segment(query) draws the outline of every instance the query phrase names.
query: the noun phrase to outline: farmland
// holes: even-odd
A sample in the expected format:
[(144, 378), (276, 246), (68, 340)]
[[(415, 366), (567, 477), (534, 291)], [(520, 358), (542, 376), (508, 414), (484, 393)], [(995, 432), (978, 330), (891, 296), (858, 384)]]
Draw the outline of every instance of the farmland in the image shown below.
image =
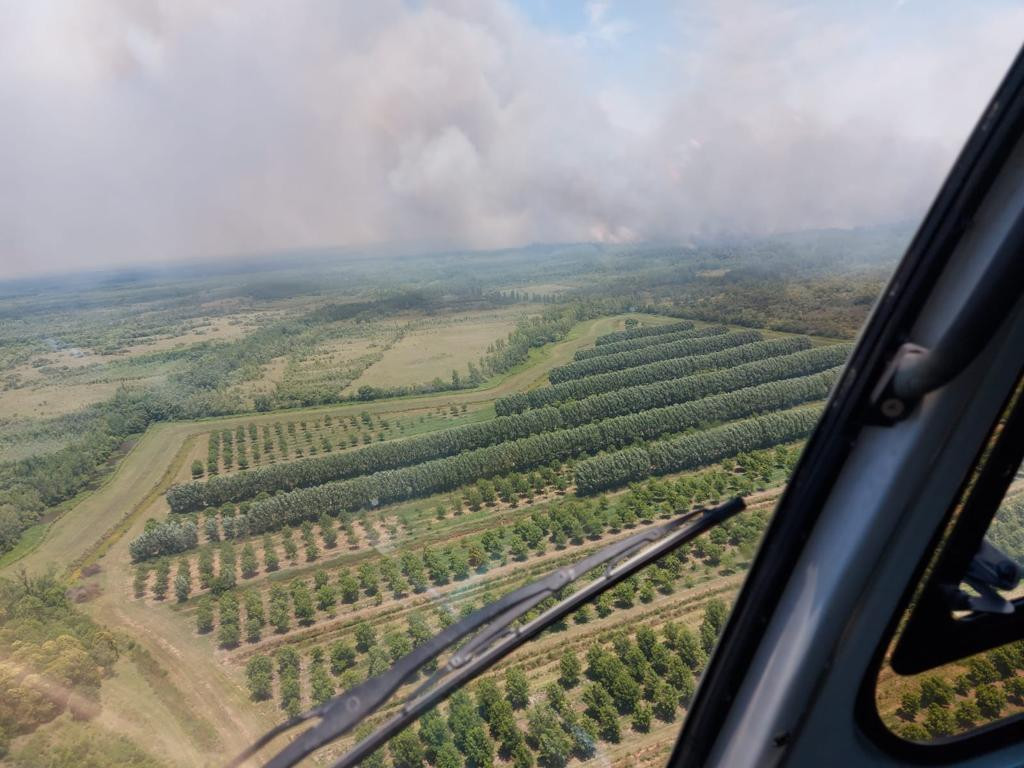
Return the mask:
[[(97, 285), (93, 310), (71, 311), (56, 288), (40, 289), (46, 311), (11, 320), (7, 392), (57, 392), (55, 410), (16, 410), (6, 415), (2, 574), (58, 580), (69, 612), (112, 634), (113, 657), (87, 646), (103, 671), (99, 679), (68, 681), (84, 701), (95, 702), (83, 726), (64, 708), (4, 722), (10, 751), (28, 765), (32, 754), (92, 738), (102, 754), (131, 754), (130, 765), (216, 765), (279, 721), (363, 680), (467, 612), (550, 570), (679, 513), (743, 494), (750, 510), (653, 566), (506, 659), (372, 759), (389, 766), (651, 764), (663, 762), (781, 489), (851, 346), (827, 327), (744, 326), (649, 295), (626, 297), (581, 286), (579, 264), (510, 263), (497, 256), (464, 285), (450, 275), (436, 292), (423, 265), (410, 266), (422, 288), (386, 285), (369, 267), (356, 282), (326, 270), (316, 286), (288, 274), (253, 278), (241, 292), (229, 278), (145, 286)], [(320, 764), (351, 742), (351, 736), (313, 758)], [(15, 298), (6, 309), (13, 318), (26, 304)]]
[[(579, 650), (580, 682), (558, 683), (566, 644), (554, 633), (539, 641), (522, 667), (508, 660), (490, 678), (501, 682), (510, 670), (522, 670), (532, 697), (511, 715), (516, 727), (489, 724), (485, 743), (498, 760), (525, 760), (530, 728), (547, 716), (550, 726), (571, 734), (572, 719), (580, 716), (590, 739), (573, 745), (566, 759), (585, 760), (597, 754), (615, 755), (624, 728), (643, 732), (652, 762), (662, 758), (708, 651), (698, 641), (724, 609), (766, 520), (767, 489), (779, 485), (814, 417), (765, 438), (741, 435), (713, 460), (692, 461), (684, 474), (666, 467), (668, 479), (633, 487), (610, 479), (600, 493), (578, 493), (589, 453), (616, 447), (633, 452), (638, 435), (649, 438), (651, 448), (680, 438), (659, 439), (690, 429), (693, 439), (716, 434), (717, 424), (745, 424), (743, 416), (784, 411), (790, 400), (756, 400), (766, 383), (779, 382), (792, 389), (792, 405), (820, 402), (846, 346), (814, 348), (803, 342), (763, 361), (695, 374), (653, 402), (644, 391), (626, 390), (622, 404), (568, 401), (558, 407), (469, 421), (488, 410), (453, 404), (422, 419), (349, 410), (349, 417), (321, 415), (295, 428), (291, 440), (309, 447), (329, 431), (335, 441), (346, 431), (370, 435), (369, 441), (312, 456), (294, 456), (243, 470), (225, 467), (222, 448), (254, 445), (247, 425), (219, 435), (217, 471), (179, 483), (165, 494), (166, 517), (128, 540), (131, 580), (121, 586), (137, 609), (166, 613), (207, 646), (269, 722), (277, 712), (294, 713), (373, 674), (456, 617), (513, 587), (672, 513), (738, 493), (763, 494), (749, 521), (723, 529), (721, 540), (702, 543), (574, 618), (564, 629), (575, 648), (628, 646), (620, 628), (639, 622), (656, 634), (653, 656), (630, 673), (643, 696), (630, 701), (588, 703), (586, 675), (598, 675)], [(386, 483), (360, 496), (346, 490), (322, 502), (312, 500), (339, 481), (357, 487), (390, 472), (405, 473), (415, 488), (393, 497)], [(669, 664), (673, 673), (671, 690), (642, 679)], [(695, 639), (698, 648), (683, 667), (670, 660)], [(414, 481), (421, 465), (424, 478), (458, 477), (442, 487)], [(468, 465), (463, 474), (429, 466), (455, 461)], [(594, 424), (596, 444), (574, 433)], [(621, 325), (622, 317), (590, 323), (595, 328)], [(706, 349), (692, 344), (682, 354), (695, 359)], [(615, 439), (616, 419), (626, 419), (621, 428), (628, 439)], [(676, 411), (692, 401), (697, 419)], [(739, 340), (759, 345), (760, 336), (738, 334)], [(638, 432), (637, 417), (652, 426)], [(543, 704), (560, 707), (553, 716)]]

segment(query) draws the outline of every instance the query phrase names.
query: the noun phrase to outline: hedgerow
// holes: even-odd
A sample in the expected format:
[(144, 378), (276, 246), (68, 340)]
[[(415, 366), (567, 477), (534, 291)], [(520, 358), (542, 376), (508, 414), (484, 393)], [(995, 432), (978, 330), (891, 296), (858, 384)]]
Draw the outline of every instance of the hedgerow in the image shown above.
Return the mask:
[(595, 343), (599, 346), (615, 343), (626, 340), (669, 334), (693, 328), (694, 324), (688, 320), (663, 325), (651, 326), (640, 326), (606, 334), (598, 337)]
[(673, 333), (627, 340), (579, 350), (574, 353), (574, 360), (579, 360), (631, 351), (687, 339), (697, 338), (720, 335), (728, 333), (728, 326), (706, 326), (701, 328), (685, 330)]

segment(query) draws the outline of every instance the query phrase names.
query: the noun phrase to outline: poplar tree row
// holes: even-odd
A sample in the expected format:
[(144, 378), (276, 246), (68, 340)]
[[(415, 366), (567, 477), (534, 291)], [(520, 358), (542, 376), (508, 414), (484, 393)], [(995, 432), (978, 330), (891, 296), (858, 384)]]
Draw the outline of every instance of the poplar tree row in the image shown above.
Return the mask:
[(574, 360), (581, 360), (618, 353), (631, 351), (682, 340), (720, 335), (728, 333), (728, 328), (724, 326), (707, 326), (702, 328), (684, 330), (679, 332), (617, 342), (579, 350), (574, 353)]
[(496, 414), (501, 416), (571, 400), (578, 400), (593, 395), (686, 376), (703, 371), (715, 370), (810, 348), (812, 343), (807, 337), (787, 337), (748, 344), (713, 353), (672, 359), (567, 381), (552, 386), (539, 388), (523, 393), (515, 393), (499, 398), (495, 403)]
[(805, 437), (812, 431), (820, 415), (820, 408), (813, 406), (793, 409), (751, 418), (700, 432), (604, 454), (578, 463), (575, 468), (576, 493), (587, 494), (619, 486), (651, 476), (690, 469), (710, 463), (743, 451), (759, 449)]
[[(285, 493), (254, 503), (249, 512), (249, 531), (259, 532), (327, 514), (333, 515), (448, 491), (481, 478), (531, 469), (549, 463), (657, 437), (710, 423), (743, 417), (764, 410), (774, 410), (825, 397), (837, 372), (829, 371), (821, 374), (762, 385), (675, 406), (622, 416), (579, 427), (548, 432), (402, 468)], [(741, 451), (756, 449), (802, 436), (781, 430), (777, 439), (766, 440), (761, 430), (750, 430), (751, 444), (745, 444), (741, 438), (749, 432), (740, 429), (731, 444), (735, 446), (727, 453), (717, 453), (704, 464)]]
[(641, 349), (577, 361), (553, 368), (549, 373), (548, 377), (552, 384), (605, 372), (639, 366), (658, 361), (695, 355), (701, 355), (740, 345), (761, 341), (763, 337), (758, 331), (742, 331), (714, 336), (682, 340)]
[(694, 324), (688, 320), (655, 326), (640, 326), (606, 334), (598, 337), (595, 342), (597, 346), (602, 346), (628, 340), (680, 332), (693, 328)]
[[(843, 364), (852, 349), (852, 345), (841, 344), (807, 349), (787, 355), (764, 359), (725, 369), (598, 394), (557, 406), (560, 420), (564, 425), (579, 424), (620, 415), (639, 412), (762, 384), (816, 373)], [(541, 409), (527, 413), (542, 412), (549, 409)]]
[(661, 407), (739, 388), (816, 372), (843, 363), (849, 351), (847, 344), (811, 349), (781, 357), (758, 361), (729, 369), (592, 396), (578, 401), (439, 431), (397, 442), (378, 444), (328, 457), (260, 468), (229, 476), (175, 486), (168, 491), (167, 500), (173, 512), (183, 513), (251, 498), (259, 494), (308, 487), (385, 470), (398, 468), (552, 430), (568, 428), (611, 417)]

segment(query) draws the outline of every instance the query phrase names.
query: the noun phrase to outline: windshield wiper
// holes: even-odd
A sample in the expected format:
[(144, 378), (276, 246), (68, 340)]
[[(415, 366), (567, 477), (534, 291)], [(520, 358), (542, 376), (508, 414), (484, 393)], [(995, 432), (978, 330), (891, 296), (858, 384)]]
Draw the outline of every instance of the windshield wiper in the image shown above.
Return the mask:
[[(742, 498), (735, 498), (715, 508), (694, 511), (611, 544), (573, 564), (567, 565), (490, 603), (438, 633), (398, 661), (389, 670), (272, 729), (228, 765), (232, 767), (240, 765), (278, 735), (306, 721), (319, 717), (321, 722), (300, 734), (266, 764), (266, 768), (286, 768), (294, 765), (315, 750), (339, 738), (386, 703), (393, 693), (422, 667), (465, 638), (471, 638), (460, 648), (411, 695), (398, 714), (384, 723), (333, 764), (337, 768), (353, 766), (449, 694), (531, 638), (591, 600), (669, 552), (746, 508)], [(511, 626), (538, 605), (590, 571), (605, 566), (603, 574), (525, 624)]]

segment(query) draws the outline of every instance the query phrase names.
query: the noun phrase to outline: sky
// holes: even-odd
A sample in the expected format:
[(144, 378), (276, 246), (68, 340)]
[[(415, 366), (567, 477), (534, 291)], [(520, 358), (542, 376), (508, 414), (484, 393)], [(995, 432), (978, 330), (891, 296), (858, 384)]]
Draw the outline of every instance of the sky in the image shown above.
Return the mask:
[(961, 145), (1022, 42), (1024, 7), (1020, 3), (937, 0), (830, 2), (778, 0), (590, 0), (31, 0), (0, 0), (0, 277), (323, 246), (486, 249), (540, 242), (642, 242), (914, 221), (924, 213)]

